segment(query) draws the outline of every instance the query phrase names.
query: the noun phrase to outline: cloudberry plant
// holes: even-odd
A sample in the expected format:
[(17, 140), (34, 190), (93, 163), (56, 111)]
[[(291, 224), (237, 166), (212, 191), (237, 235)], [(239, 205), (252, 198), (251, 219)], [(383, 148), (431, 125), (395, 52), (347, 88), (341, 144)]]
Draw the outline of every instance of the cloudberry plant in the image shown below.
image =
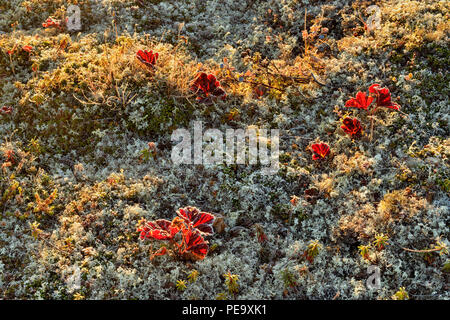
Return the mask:
[(358, 119), (356, 118), (351, 118), (347, 117), (343, 119), (343, 125), (340, 127), (353, 138), (356, 138), (361, 137), (362, 133), (362, 127)]
[(201, 103), (211, 103), (215, 99), (219, 98), (223, 100), (226, 98), (226, 93), (221, 87), (220, 83), (213, 74), (207, 74), (203, 72), (198, 74), (196, 79), (193, 83), (191, 87), (191, 91), (198, 95), (197, 96), (196, 100)]
[(313, 153), (313, 160), (316, 160), (323, 159), (329, 155), (330, 151), (330, 147), (325, 143), (319, 143), (311, 145), (311, 149)]
[(153, 51), (139, 50), (136, 54), (137, 59), (142, 63), (147, 66), (151, 70), (155, 68), (155, 65), (159, 55), (159, 53), (155, 52), (154, 54)]
[(161, 219), (153, 221), (147, 221), (143, 219), (138, 222), (139, 226), (137, 230), (140, 234), (140, 239), (169, 240), (169, 247), (163, 246), (152, 255), (151, 259), (157, 256), (164, 255), (168, 253), (175, 254), (185, 259), (198, 260), (203, 260), (208, 251), (208, 242), (204, 240), (203, 236), (214, 234), (212, 225), (215, 218), (211, 213), (203, 212), (194, 207), (186, 207), (178, 209), (177, 216), (171, 221)]
[[(375, 83), (369, 87), (369, 96), (364, 92), (359, 91), (356, 95), (356, 97), (350, 99), (345, 103), (345, 107), (354, 107), (359, 109), (363, 109), (369, 112), (369, 115), (371, 119), (371, 127), (370, 140), (372, 140), (373, 132), (374, 115), (379, 107), (383, 107), (392, 109), (400, 111), (400, 106), (397, 104), (391, 101), (391, 94), (388, 88), (384, 88), (379, 85)], [(376, 104), (370, 108), (369, 108), (374, 100)]]

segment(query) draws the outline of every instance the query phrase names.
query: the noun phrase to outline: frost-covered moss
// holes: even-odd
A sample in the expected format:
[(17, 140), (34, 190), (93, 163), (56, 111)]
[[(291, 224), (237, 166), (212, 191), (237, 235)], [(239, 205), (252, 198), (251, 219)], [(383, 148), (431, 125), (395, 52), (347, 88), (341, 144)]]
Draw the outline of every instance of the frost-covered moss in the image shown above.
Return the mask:
[[(364, 30), (366, 1), (138, 1), (127, 0), (77, 1), (82, 13), (82, 30), (78, 33), (42, 29), (42, 23), (50, 16), (60, 20), (71, 1), (0, 1), (0, 132), (3, 137), (0, 147), (0, 296), (4, 298), (73, 299), (316, 299), (391, 299), (402, 287), (411, 299), (448, 299), (448, 253), (432, 249), (437, 245), (448, 246), (449, 171), (448, 26), (448, 1), (380, 1), (381, 29)], [(259, 165), (172, 165), (170, 133), (177, 128), (191, 128), (194, 120), (216, 129), (257, 127), (280, 129), (280, 171), (274, 176), (261, 175)], [(211, 247), (205, 259), (192, 263), (166, 256), (149, 259), (159, 245), (139, 241), (135, 226), (140, 219), (170, 219), (178, 208), (190, 205), (223, 217), (222, 229), (208, 239)], [(373, 83), (388, 87), (403, 113), (383, 109), (376, 113), (373, 140), (369, 140), (370, 119), (363, 110), (343, 107), (347, 100)], [(215, 74), (227, 93), (227, 99), (208, 105), (197, 103), (189, 87), (199, 71)], [(357, 117), (364, 127), (361, 139), (352, 139), (340, 129), (343, 117)], [(313, 161), (308, 147), (319, 140), (331, 146), (330, 158), (322, 162)], [(358, 246), (372, 243), (381, 232), (390, 239), (381, 251), (371, 248), (370, 260), (362, 258)], [(148, 69), (134, 57), (138, 49), (159, 51), (155, 70)], [(380, 267), (382, 288), (378, 290), (366, 288), (367, 269), (372, 263)], [(254, 80), (266, 85), (259, 98), (252, 84), (237, 79), (254, 73)], [(238, 275), (238, 289), (230, 293), (224, 274)], [(311, 243), (321, 243), (312, 260), (306, 253)], [(152, 141), (152, 156), (141, 157)], [(321, 32), (305, 42), (305, 26), (308, 33)], [(195, 281), (189, 281), (188, 275), (195, 269), (198, 273)], [(185, 281), (185, 290), (176, 290), (179, 281)], [(72, 281), (79, 271), (80, 287)], [(299, 84), (292, 77), (306, 78)], [(312, 70), (315, 80), (306, 77)]]

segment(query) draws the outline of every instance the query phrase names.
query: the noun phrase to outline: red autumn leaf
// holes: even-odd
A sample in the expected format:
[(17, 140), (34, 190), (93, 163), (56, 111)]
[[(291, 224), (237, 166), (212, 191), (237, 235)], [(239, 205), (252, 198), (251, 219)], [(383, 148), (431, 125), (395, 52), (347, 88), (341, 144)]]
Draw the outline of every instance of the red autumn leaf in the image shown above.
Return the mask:
[(27, 52), (30, 53), (31, 53), (31, 52), (33, 48), (32, 46), (26, 45), (27, 46), (23, 46), (22, 49)]
[[(169, 244), (171, 249), (161, 248), (151, 256), (152, 260), (155, 256), (164, 255), (169, 251), (176, 252), (184, 257), (196, 260), (200, 260), (204, 258), (208, 252), (208, 242), (204, 240), (203, 235), (211, 235), (213, 232), (212, 224), (215, 218), (212, 214), (204, 212), (200, 212), (200, 210), (194, 207), (181, 208), (177, 211), (178, 215), (174, 217), (172, 221), (161, 219), (149, 222), (145, 220), (140, 221), (140, 225), (137, 231), (140, 232), (140, 239), (143, 240), (147, 238), (161, 240), (170, 240)], [(181, 233), (181, 241), (175, 242), (175, 236)]]
[(313, 160), (317, 160), (322, 158), (322, 159), (326, 157), (329, 153), (330, 152), (330, 148), (327, 144), (323, 143), (318, 143), (320, 144), (313, 144), (311, 147), (311, 148), (313, 152)]
[(141, 227), (139, 227), (137, 231), (140, 232), (140, 239), (142, 240), (146, 238), (151, 238), (159, 240), (168, 240), (172, 239), (180, 229), (172, 224), (170, 221), (164, 219), (160, 219), (155, 221), (145, 221)]
[(0, 113), (3, 114), (10, 114), (12, 111), (12, 107), (4, 106), (1, 108), (0, 109)]
[(388, 88), (384, 88), (382, 87), (378, 84), (374, 84), (369, 87), (369, 92), (375, 95), (376, 97), (376, 102), (377, 106), (391, 108), (399, 111), (400, 107), (398, 104), (392, 102), (391, 99), (391, 94)]
[(155, 66), (157, 60), (159, 55), (157, 52), (153, 53), (153, 51), (147, 52), (149, 51), (143, 50), (139, 50), (136, 55), (139, 60), (140, 61), (146, 65), (152, 68)]
[(58, 28), (62, 27), (60, 25), (60, 22), (56, 20), (51, 19), (53, 18), (48, 18), (45, 23), (42, 23), (42, 26), (45, 28), (49, 28), (51, 27)]
[(186, 223), (188, 225), (190, 225), (200, 231), (200, 233), (207, 235), (211, 235), (214, 233), (213, 228), (213, 224), (215, 216), (210, 213), (204, 212), (200, 212), (200, 210), (194, 207), (186, 207), (184, 208), (180, 208), (177, 212), (178, 216), (182, 218)]
[(183, 230), (182, 229), (184, 245), (184, 249), (181, 253), (187, 253), (191, 255), (198, 260), (202, 260), (206, 255), (209, 249), (207, 244), (197, 229), (192, 229), (191, 227)]
[(366, 93), (361, 91), (357, 93), (356, 98), (352, 98), (346, 102), (345, 107), (354, 107), (367, 110), (367, 109), (373, 100), (375, 98), (368, 96), (366, 96)]
[(298, 202), (298, 198), (299, 199), (297, 196), (293, 195), (292, 197), (291, 195), (290, 203), (294, 206), (296, 206)]
[(191, 91), (199, 94), (199, 96), (195, 99), (200, 102), (206, 102), (211, 95), (216, 98), (219, 97), (225, 99), (226, 95), (225, 91), (220, 87), (220, 83), (213, 74), (208, 74), (201, 72), (197, 77), (191, 87)]
[(268, 238), (264, 232), (260, 232), (262, 233), (258, 233), (257, 237), (259, 242), (262, 243), (267, 241), (268, 239)]
[(355, 118), (353, 119), (347, 117), (343, 120), (343, 124), (341, 127), (344, 131), (352, 136), (360, 136), (362, 132), (362, 128), (360, 123), (358, 119)]

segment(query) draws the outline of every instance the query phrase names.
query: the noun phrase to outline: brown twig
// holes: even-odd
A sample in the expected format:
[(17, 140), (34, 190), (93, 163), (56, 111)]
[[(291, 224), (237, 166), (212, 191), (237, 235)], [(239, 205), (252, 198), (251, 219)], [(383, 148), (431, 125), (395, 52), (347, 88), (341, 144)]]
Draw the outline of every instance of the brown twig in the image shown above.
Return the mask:
[(428, 249), (422, 250), (418, 250), (406, 248), (402, 247), (402, 249), (409, 252), (420, 253), (425, 253), (434, 252), (442, 250), (441, 248)]

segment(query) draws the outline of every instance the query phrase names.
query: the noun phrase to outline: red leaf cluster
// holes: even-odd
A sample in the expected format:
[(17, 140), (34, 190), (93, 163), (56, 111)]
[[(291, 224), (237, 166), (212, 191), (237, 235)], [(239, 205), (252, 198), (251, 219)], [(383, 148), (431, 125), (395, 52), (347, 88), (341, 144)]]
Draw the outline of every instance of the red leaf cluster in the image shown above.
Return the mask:
[(60, 22), (49, 17), (46, 21), (47, 22), (42, 23), (42, 26), (45, 28), (51, 28), (49, 27), (57, 28), (61, 28)]
[(368, 96), (367, 97), (365, 92), (358, 92), (356, 96), (356, 98), (353, 98), (347, 101), (345, 105), (347, 107), (354, 107), (367, 110), (369, 106), (375, 98)]
[[(137, 230), (140, 234), (140, 239), (169, 240), (173, 246), (174, 250), (178, 255), (197, 260), (203, 259), (206, 255), (209, 249), (207, 243), (202, 236), (207, 235), (211, 235), (214, 233), (212, 225), (215, 217), (211, 213), (203, 212), (194, 207), (178, 208), (177, 215), (172, 221), (162, 219), (151, 221), (142, 220)], [(152, 255), (152, 259), (157, 256), (166, 254), (168, 251), (166, 247), (162, 247), (157, 252)], [(181, 235), (178, 243), (175, 238), (177, 234)]]
[(12, 111), (12, 107), (6, 106), (2, 106), (4, 107), (0, 108), (0, 114), (10, 114)]
[(343, 124), (341, 127), (346, 133), (351, 134), (349, 135), (353, 137), (357, 137), (361, 136), (362, 132), (362, 127), (359, 120), (356, 118), (352, 119), (347, 117), (343, 120)]
[(177, 212), (178, 216), (184, 220), (186, 224), (190, 225), (198, 230), (202, 234), (207, 235), (211, 235), (214, 233), (213, 229), (214, 215), (206, 212), (200, 212), (198, 208), (192, 207), (187, 207), (183, 208), (179, 208)]
[(180, 253), (192, 257), (196, 260), (203, 260), (207, 253), (209, 248), (207, 243), (201, 235), (199, 230), (195, 229), (190, 226), (186, 229), (182, 230), (183, 239), (182, 246), (180, 249)]
[(390, 108), (397, 110), (401, 107), (397, 104), (392, 102), (391, 99), (391, 94), (388, 88), (383, 88), (378, 84), (374, 84), (369, 87), (369, 92), (375, 95), (376, 99), (376, 102), (377, 106), (385, 107)]
[(22, 50), (27, 51), (25, 52), (31, 53), (31, 52), (33, 48), (32, 46), (26, 45), (22, 47)]
[(319, 143), (317, 144), (313, 144), (311, 147), (311, 148), (313, 152), (313, 160), (323, 159), (324, 158), (328, 155), (330, 151), (330, 147), (327, 144), (323, 143)]
[(220, 87), (220, 83), (212, 73), (208, 75), (202, 71), (197, 77), (191, 87), (191, 91), (192, 91), (198, 94), (196, 100), (200, 102), (205, 102), (209, 101), (211, 97), (214, 98), (220, 98), (223, 100), (225, 99), (226, 95), (225, 91)]
[(374, 84), (369, 87), (369, 93), (373, 95), (368, 97), (365, 92), (358, 91), (355, 98), (349, 99), (345, 104), (346, 107), (354, 107), (367, 110), (370, 105), (375, 98), (376, 100), (376, 107), (385, 107), (397, 110), (400, 110), (400, 106), (398, 104), (391, 102), (391, 94), (388, 88), (383, 88), (378, 84)]
[(147, 66), (151, 68), (154, 68), (155, 65), (159, 55), (156, 51), (154, 54), (153, 51), (139, 50), (136, 55), (137, 59)]
[(178, 233), (179, 229), (172, 225), (172, 222), (164, 219), (158, 219), (160, 220), (146, 222), (143, 226), (138, 229), (140, 233), (140, 239), (142, 240), (146, 238), (148, 239), (167, 240), (173, 239), (176, 233)]

